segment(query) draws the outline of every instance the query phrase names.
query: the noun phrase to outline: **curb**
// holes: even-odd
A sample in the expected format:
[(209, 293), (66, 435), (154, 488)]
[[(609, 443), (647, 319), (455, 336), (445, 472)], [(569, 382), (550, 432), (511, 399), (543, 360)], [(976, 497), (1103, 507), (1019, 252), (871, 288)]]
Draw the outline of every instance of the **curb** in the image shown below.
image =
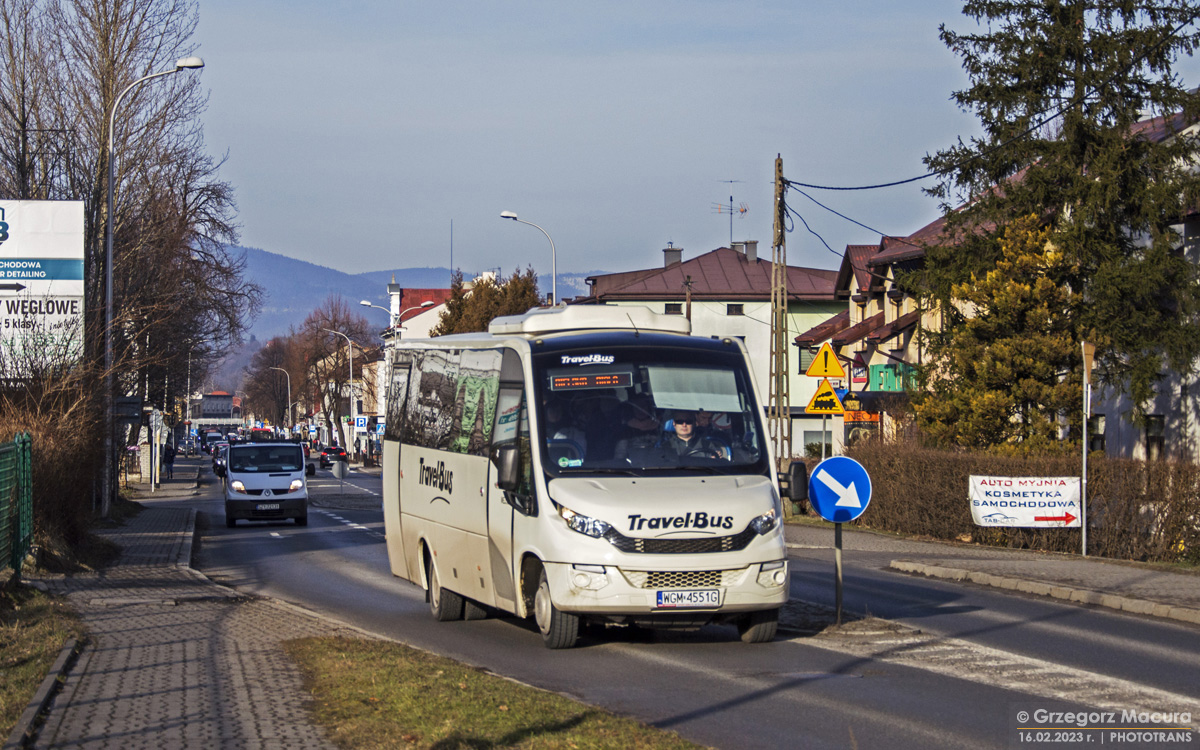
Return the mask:
[(966, 581), (997, 588), (1059, 599), (1076, 603), (1100, 606), (1115, 610), (1175, 620), (1200, 625), (1200, 609), (1174, 606), (1142, 599), (1043, 582), (1004, 576), (958, 568), (953, 568), (898, 560), (894, 560), (889, 563), (890, 568), (901, 572), (955, 581)]
[(74, 664), (84, 645), (79, 639), (69, 638), (57, 658), (17, 722), (12, 732), (3, 746), (3, 750), (16, 750), (31, 747), (36, 737), (36, 725), (40, 717), (44, 715), (53, 699), (57, 695), (60, 686)]

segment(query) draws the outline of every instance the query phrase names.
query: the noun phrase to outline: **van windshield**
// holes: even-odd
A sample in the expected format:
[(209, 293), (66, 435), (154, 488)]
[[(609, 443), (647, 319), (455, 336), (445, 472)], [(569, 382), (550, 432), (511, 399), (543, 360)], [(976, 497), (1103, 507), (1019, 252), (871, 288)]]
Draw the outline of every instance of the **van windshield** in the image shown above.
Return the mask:
[(697, 471), (724, 474), (766, 473), (768, 456), (750, 379), (740, 352), (708, 347), (677, 347), (614, 346), (604, 349), (548, 352), (535, 357), (542, 464), (551, 476), (597, 473), (672, 474)]
[(228, 471), (233, 472), (252, 473), (297, 471), (303, 469), (303, 458), (299, 446), (293, 444), (265, 445), (230, 446), (228, 458)]

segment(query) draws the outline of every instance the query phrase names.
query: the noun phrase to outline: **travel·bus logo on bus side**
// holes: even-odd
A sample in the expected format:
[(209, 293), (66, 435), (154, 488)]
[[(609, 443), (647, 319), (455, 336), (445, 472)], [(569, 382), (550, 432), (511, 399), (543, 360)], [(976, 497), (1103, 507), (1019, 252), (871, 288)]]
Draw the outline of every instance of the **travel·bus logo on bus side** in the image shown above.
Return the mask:
[(419, 482), (424, 485), (432, 487), (440, 491), (452, 494), (452, 482), (453, 472), (446, 469), (444, 462), (439, 461), (436, 467), (432, 466), (426, 466), (423, 457), (419, 459)]

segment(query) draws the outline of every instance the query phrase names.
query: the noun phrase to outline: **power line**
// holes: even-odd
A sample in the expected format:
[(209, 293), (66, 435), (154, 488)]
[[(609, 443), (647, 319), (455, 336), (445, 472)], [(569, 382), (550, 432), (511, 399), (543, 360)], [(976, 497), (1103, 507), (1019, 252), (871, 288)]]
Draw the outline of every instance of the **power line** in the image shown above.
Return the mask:
[(1193, 23), (1200, 15), (1199, 9), (1191, 17), (1169, 32), (1156, 44), (1148, 48), (1122, 71), (1116, 72), (1100, 85), (1085, 90), (1078, 94), (1052, 114), (1045, 116), (1015, 136), (940, 170), (929, 171), (922, 175), (892, 182), (858, 186), (832, 186), (804, 183), (785, 180), (788, 186), (817, 190), (846, 191), (872, 190), (898, 186), (913, 183), (935, 176), (943, 175), (957, 170), (976, 160), (1000, 150), (1022, 139), (1058, 118), (1071, 108), (1085, 101), (1090, 94), (1110, 85), (1120, 73), (1130, 70), (1160, 48), (1187, 26)]

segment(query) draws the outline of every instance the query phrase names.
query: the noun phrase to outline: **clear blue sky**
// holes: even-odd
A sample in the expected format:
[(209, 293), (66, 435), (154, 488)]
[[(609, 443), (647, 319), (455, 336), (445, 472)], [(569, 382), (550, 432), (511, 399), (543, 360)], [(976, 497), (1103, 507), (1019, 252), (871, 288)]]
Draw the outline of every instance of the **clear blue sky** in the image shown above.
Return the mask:
[[(656, 267), (668, 242), (684, 247), (686, 258), (730, 243), (729, 218), (713, 213), (714, 202), (748, 203), (749, 213), (733, 222), (733, 239), (756, 239), (769, 258), (774, 158), (782, 154), (785, 175), (792, 180), (839, 185), (873, 184), (920, 175), (922, 156), (976, 132), (975, 121), (948, 101), (951, 91), (966, 84), (957, 60), (937, 39), (938, 24), (965, 31), (960, 0), (823, 2), (708, 0), (597, 3), (461, 0), (333, 3), (298, 0), (202, 0), (197, 41), (207, 64), (202, 83), (212, 92), (204, 126), (210, 151), (229, 156), (222, 175), (237, 187), (243, 244), (353, 273), (408, 266), (449, 266), (453, 223), (453, 264), (467, 271), (535, 265), (548, 290), (549, 244), (538, 230), (498, 218), (507, 209), (545, 228), (555, 240), (559, 273)], [(880, 231), (905, 235), (938, 216), (919, 184), (879, 191), (815, 195), (820, 201)], [(879, 235), (847, 223), (792, 193), (789, 200), (839, 254), (847, 243), (876, 243)], [(790, 264), (834, 268), (840, 260), (800, 226), (787, 237)], [(1192, 61), (1180, 68), (1190, 86), (1199, 84)]]

